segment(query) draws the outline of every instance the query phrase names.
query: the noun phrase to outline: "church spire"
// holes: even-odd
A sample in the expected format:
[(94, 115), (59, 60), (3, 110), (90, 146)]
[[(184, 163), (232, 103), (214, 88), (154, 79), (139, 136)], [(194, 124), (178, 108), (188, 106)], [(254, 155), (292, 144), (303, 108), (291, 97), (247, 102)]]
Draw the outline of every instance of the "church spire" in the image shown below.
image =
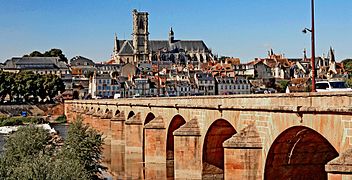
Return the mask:
[(169, 44), (173, 43), (174, 41), (174, 33), (172, 28), (171, 26), (169, 33)]
[(330, 62), (335, 62), (335, 54), (333, 49), (330, 45), (329, 55), (330, 59)]
[(118, 53), (120, 49), (119, 48), (118, 38), (116, 32), (114, 35), (114, 47), (113, 52), (114, 56), (118, 54), (116, 53)]
[(303, 61), (307, 61), (307, 56), (306, 52), (307, 54), (306, 49), (305, 47), (303, 52), (304, 54)]

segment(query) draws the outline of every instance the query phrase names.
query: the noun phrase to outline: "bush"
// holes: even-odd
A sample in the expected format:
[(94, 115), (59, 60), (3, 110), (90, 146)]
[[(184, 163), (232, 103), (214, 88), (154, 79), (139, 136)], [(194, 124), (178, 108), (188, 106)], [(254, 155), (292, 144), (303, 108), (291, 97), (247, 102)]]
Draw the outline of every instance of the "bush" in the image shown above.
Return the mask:
[(86, 125), (79, 119), (72, 124), (70, 124), (67, 137), (63, 147), (62, 154), (65, 157), (71, 159), (78, 159), (84, 166), (87, 171), (91, 177), (97, 178), (95, 174), (99, 173), (99, 169), (107, 169), (100, 165), (101, 161), (101, 157), (103, 141), (102, 134), (98, 133), (95, 129), (93, 129)]
[[(57, 137), (52, 135), (45, 129), (32, 126), (21, 127), (6, 140), (4, 151), (0, 156), (0, 179), (35, 179), (48, 180), (55, 179), (62, 180), (71, 179), (75, 180), (84, 179), (98, 179), (101, 158), (102, 144), (102, 135), (85, 125), (84, 126), (80, 120), (70, 125), (67, 139), (62, 147), (54, 141)], [(19, 118), (13, 120), (19, 120)]]
[(10, 117), (0, 116), (0, 126), (11, 126), (27, 124), (42, 124), (46, 122), (43, 118), (33, 117)]
[(67, 121), (67, 120), (65, 115), (63, 115), (59, 116), (59, 117), (55, 119), (55, 122), (62, 123), (66, 123)]
[(23, 123), (24, 122), (19, 119), (15, 118), (9, 118), (7, 119), (6, 119), (1, 122), (1, 126), (9, 126), (22, 125)]

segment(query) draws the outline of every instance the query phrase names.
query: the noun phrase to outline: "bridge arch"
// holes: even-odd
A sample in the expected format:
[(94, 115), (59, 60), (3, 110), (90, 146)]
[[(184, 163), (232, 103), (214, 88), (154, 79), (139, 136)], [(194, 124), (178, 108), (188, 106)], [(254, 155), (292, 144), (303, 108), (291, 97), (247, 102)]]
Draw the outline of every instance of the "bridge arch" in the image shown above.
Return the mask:
[(134, 116), (136, 114), (132, 111), (130, 111), (127, 117), (127, 119), (128, 119)]
[(170, 177), (174, 177), (174, 139), (173, 132), (179, 128), (183, 125), (186, 124), (186, 120), (181, 115), (177, 114), (171, 120), (167, 128), (166, 141), (166, 159), (167, 175), (168, 179)]
[(169, 124), (167, 132), (166, 145), (166, 149), (167, 153), (166, 154), (166, 159), (169, 160), (174, 160), (174, 139), (173, 132), (179, 128), (187, 122), (185, 120), (181, 115), (177, 114), (172, 119)]
[(324, 167), (330, 161), (339, 155), (335, 149), (326, 138), (316, 131), (310, 128), (303, 126), (295, 126), (287, 129), (280, 134), (274, 141), (269, 150), (266, 160), (264, 172), (264, 179), (268, 180), (275, 179), (327, 179), (327, 174)]
[(231, 123), (224, 119), (218, 119), (211, 124), (204, 138), (203, 148), (202, 165), (203, 165), (202, 174), (203, 178), (210, 178), (223, 179), (224, 175), (224, 150), (223, 145), (224, 141), (232, 137), (236, 132), (235, 128), (231, 124)]
[(151, 112), (149, 112), (144, 120), (143, 126), (144, 125), (146, 125), (147, 124), (155, 118), (155, 115)]
[(114, 115), (117, 116), (120, 112), (118, 109), (116, 110)]
[[(145, 117), (143, 125), (144, 126), (150, 122), (155, 118), (155, 115), (151, 112), (150, 112), (146, 115), (146, 119)], [(142, 137), (143, 138), (142, 142), (143, 146), (142, 147), (143, 157), (143, 161), (145, 161), (145, 153), (146, 141), (145, 137), (146, 131), (145, 133), (145, 128), (143, 128), (143, 132)]]

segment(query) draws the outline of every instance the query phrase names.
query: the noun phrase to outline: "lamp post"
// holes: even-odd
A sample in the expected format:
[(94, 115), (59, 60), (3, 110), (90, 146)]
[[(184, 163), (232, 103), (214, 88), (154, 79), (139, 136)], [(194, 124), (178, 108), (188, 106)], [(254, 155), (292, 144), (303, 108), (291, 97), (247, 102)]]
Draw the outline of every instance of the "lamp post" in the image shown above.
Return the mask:
[(312, 55), (311, 59), (312, 73), (312, 88), (311, 92), (316, 92), (315, 82), (316, 82), (315, 78), (316, 74), (315, 65), (315, 24), (314, 9), (315, 11), (314, 4), (314, 0), (311, 0), (311, 20), (312, 24), (311, 29), (306, 28), (301, 32), (306, 33), (309, 31), (311, 34), (311, 49)]

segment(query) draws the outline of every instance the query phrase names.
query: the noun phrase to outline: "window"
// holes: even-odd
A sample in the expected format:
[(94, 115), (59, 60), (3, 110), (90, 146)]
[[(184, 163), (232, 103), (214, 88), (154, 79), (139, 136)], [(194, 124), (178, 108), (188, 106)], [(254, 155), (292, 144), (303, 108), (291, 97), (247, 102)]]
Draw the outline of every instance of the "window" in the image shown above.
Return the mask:
[(103, 83), (104, 84), (106, 84), (106, 80), (104, 78)]
[(329, 88), (329, 84), (327, 83), (317, 83), (316, 85), (316, 89), (325, 89)]
[(99, 84), (103, 83), (102, 82), (101, 78), (99, 81)]
[(110, 80), (107, 80), (107, 84), (110, 84)]
[(223, 89), (223, 85), (222, 86), (221, 84), (220, 89)]
[(98, 90), (101, 90), (101, 86), (98, 86)]
[(110, 90), (110, 86), (106, 86), (106, 90)]

